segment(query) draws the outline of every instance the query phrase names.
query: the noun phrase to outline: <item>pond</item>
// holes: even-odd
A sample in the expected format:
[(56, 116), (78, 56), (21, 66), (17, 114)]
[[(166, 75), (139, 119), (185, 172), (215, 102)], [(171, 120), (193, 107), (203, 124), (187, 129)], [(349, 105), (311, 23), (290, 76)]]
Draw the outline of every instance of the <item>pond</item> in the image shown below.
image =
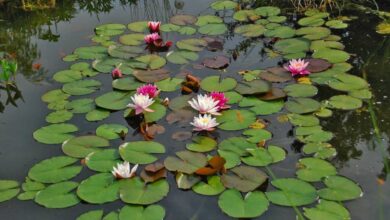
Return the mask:
[[(286, 219), (388, 219), (390, 215), (390, 185), (388, 180), (390, 119), (390, 91), (387, 86), (390, 76), (390, 41), (387, 36), (378, 34), (374, 28), (382, 21), (375, 13), (354, 7), (326, 12), (307, 10), (305, 14), (296, 12), (292, 6), (284, 1), (220, 1), (204, 0), (192, 1), (147, 0), (93, 1), (74, 0), (70, 1), (47, 1), (35, 5), (27, 1), (0, 2), (0, 50), (19, 63), (14, 86), (0, 87), (0, 202), (0, 219), (75, 219), (84, 214), (81, 219)], [(140, 114), (127, 104), (135, 103), (136, 89), (147, 83), (154, 83), (161, 92), (152, 94), (154, 87), (136, 92), (153, 103)], [(139, 165), (136, 177), (120, 178), (111, 174), (113, 167), (124, 160)], [(210, 131), (194, 132), (193, 118), (208, 112), (219, 125), (206, 124)], [(220, 107), (190, 107), (189, 100), (215, 103), (222, 94), (213, 92), (222, 92), (228, 99), (227, 103), (220, 101)], [(150, 30), (146, 21), (161, 21), (160, 35), (145, 45), (144, 36), (158, 30)], [(304, 58), (310, 72), (286, 70), (290, 60)], [(379, 2), (380, 10), (390, 10), (388, 3)], [(116, 67), (121, 74), (112, 77), (112, 72)], [(209, 122), (205, 118), (194, 123)]]

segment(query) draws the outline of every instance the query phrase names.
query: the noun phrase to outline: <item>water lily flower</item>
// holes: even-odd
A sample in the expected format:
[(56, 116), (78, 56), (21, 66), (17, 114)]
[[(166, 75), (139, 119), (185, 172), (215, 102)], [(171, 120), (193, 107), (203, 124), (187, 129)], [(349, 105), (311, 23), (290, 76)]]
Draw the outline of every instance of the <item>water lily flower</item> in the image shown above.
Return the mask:
[(194, 98), (190, 101), (187, 102), (191, 105), (191, 107), (198, 111), (202, 114), (209, 114), (216, 115), (220, 115), (220, 113), (218, 113), (219, 108), (218, 105), (219, 102), (213, 99), (211, 96), (207, 95), (202, 95), (200, 94), (196, 97), (198, 98)]
[(116, 69), (113, 69), (111, 73), (113, 79), (114, 78), (115, 79), (122, 78), (123, 74), (122, 76), (122, 71), (118, 68), (114, 68)]
[(133, 103), (128, 104), (127, 107), (133, 108), (135, 110), (135, 114), (137, 115), (143, 113), (144, 111), (149, 112), (154, 112), (153, 110), (149, 108), (155, 101), (147, 95), (137, 94), (131, 97)]
[(149, 34), (144, 37), (145, 44), (146, 43), (150, 45), (154, 44), (157, 41), (162, 41), (161, 38), (161, 36), (157, 33), (151, 33), (153, 34)]
[(147, 84), (142, 86), (141, 85), (138, 89), (137, 87), (137, 94), (140, 94), (149, 96), (150, 98), (154, 98), (158, 96), (160, 92), (160, 90), (158, 90), (157, 86), (151, 84)]
[(160, 28), (161, 22), (157, 21), (149, 21), (148, 24), (148, 26), (150, 33), (158, 33), (160, 32)]
[(220, 124), (218, 123), (217, 123), (215, 118), (208, 114), (204, 114), (206, 115), (199, 115), (198, 117), (194, 117), (193, 122), (189, 123), (194, 126), (194, 129), (192, 130), (199, 131), (212, 131), (216, 129), (214, 128)]
[(306, 62), (302, 59), (297, 59), (299, 60), (293, 59), (289, 61), (289, 65), (284, 67), (287, 70), (291, 72), (292, 76), (296, 76), (307, 75), (311, 73), (306, 69), (309, 64), (309, 62)]
[(118, 179), (132, 178), (133, 177), (136, 175), (136, 171), (138, 167), (138, 164), (134, 165), (132, 169), (130, 169), (130, 163), (126, 161), (122, 163), (118, 163), (116, 167), (113, 167), (112, 174)]
[(218, 105), (219, 110), (230, 108), (231, 107), (225, 104), (228, 102), (228, 99), (223, 92), (211, 92), (210, 95), (214, 100), (218, 102), (217, 107)]

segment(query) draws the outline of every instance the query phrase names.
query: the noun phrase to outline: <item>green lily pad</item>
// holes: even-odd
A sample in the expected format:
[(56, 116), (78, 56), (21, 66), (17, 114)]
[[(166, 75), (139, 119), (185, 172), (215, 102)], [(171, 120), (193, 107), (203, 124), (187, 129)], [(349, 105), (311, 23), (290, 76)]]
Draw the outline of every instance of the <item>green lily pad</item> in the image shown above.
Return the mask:
[(362, 107), (362, 101), (359, 99), (355, 98), (351, 96), (345, 95), (337, 95), (331, 97), (328, 102), (329, 107), (332, 108), (344, 110), (352, 110), (357, 109)]
[(203, 195), (209, 195), (207, 196), (217, 195), (221, 193), (225, 190), (225, 188), (221, 181), (219, 176), (210, 176), (208, 177), (207, 178), (207, 183), (205, 182), (199, 182), (192, 187), (192, 190), (196, 193)]
[[(269, 21), (275, 23), (282, 23), (286, 21), (287, 19), (287, 17), (285, 16), (271, 16), (266, 19)], [(276, 26), (279, 27), (281, 26)]]
[(72, 133), (71, 135), (70, 133), (78, 131), (78, 128), (74, 125), (72, 124), (60, 123), (58, 124), (52, 124), (41, 128), (35, 131), (33, 134), (34, 139), (38, 141), (39, 142), (47, 144), (59, 144), (68, 139), (73, 137)]
[(183, 190), (189, 189), (199, 182), (201, 181), (201, 180), (200, 176), (196, 175), (190, 175), (179, 172), (176, 175), (175, 179), (177, 184), (177, 187), (180, 189), (185, 189)]
[(261, 215), (268, 210), (269, 203), (263, 192), (257, 191), (247, 193), (243, 199), (240, 192), (234, 189), (230, 189), (221, 194), (218, 200), (218, 204), (222, 211), (228, 215), (235, 218), (253, 218), (257, 217)]
[(39, 182), (46, 183), (56, 183), (68, 180), (74, 177), (80, 173), (83, 167), (73, 164), (78, 161), (77, 159), (65, 156), (56, 156), (58, 157), (53, 157), (42, 161), (35, 165), (29, 170), (28, 175), (31, 179)]
[(310, 184), (301, 180), (292, 178), (280, 178), (272, 181), (271, 180), (271, 184), (275, 187), (280, 190), (266, 192), (266, 195), (269, 201), (277, 205), (286, 206), (298, 206), (307, 205), (312, 203), (316, 200), (318, 196), (315, 188)]
[(246, 140), (245, 138), (241, 137), (233, 137), (223, 140), (219, 145), (218, 149), (218, 154), (226, 160), (225, 167), (227, 169), (233, 168), (241, 163), (241, 161), (240, 157), (250, 154), (247, 151), (247, 149), (253, 149), (257, 148), (257, 145)]
[(121, 44), (131, 46), (136, 46), (141, 45), (144, 41), (144, 34), (128, 34), (120, 36), (119, 41)]
[(268, 115), (273, 114), (278, 112), (283, 108), (284, 104), (283, 100), (279, 100), (265, 101), (259, 99), (255, 97), (244, 97), (239, 103), (239, 107), (252, 107), (249, 109), (257, 115)]
[(179, 14), (170, 18), (170, 23), (177, 25), (183, 26), (188, 25), (190, 25), (196, 23), (197, 19), (196, 17), (192, 15), (183, 14)]
[(262, 35), (263, 35), (266, 30), (264, 26), (259, 24), (247, 24), (249, 25), (244, 25), (236, 27), (234, 30), (235, 33), (240, 34), (246, 37), (258, 37)]
[(242, 100), (243, 96), (240, 94), (234, 91), (229, 91), (224, 93), (226, 95), (224, 96), (228, 98), (228, 100), (227, 104), (235, 104)]
[(257, 8), (256, 7), (255, 12), (256, 14), (264, 17), (276, 16), (280, 14), (281, 10), (277, 7), (271, 6), (265, 6)]
[(192, 174), (197, 170), (202, 167), (206, 166), (208, 161), (205, 155), (198, 153), (187, 151), (178, 151), (180, 152), (176, 152), (177, 157), (169, 156), (165, 159), (164, 164), (167, 170), (174, 172), (181, 172), (187, 174)]
[(103, 138), (110, 140), (121, 138), (121, 134), (122, 134), (126, 135), (128, 132), (128, 128), (122, 125), (118, 124), (101, 124), (96, 130), (96, 135)]
[(95, 28), (95, 31), (97, 35), (113, 36), (118, 35), (123, 33), (126, 27), (122, 24), (102, 24), (104, 25), (100, 25)]
[(368, 84), (367, 81), (362, 78), (349, 74), (336, 74), (338, 75), (333, 75), (331, 80), (327, 84), (333, 89), (340, 91), (345, 91), (347, 92), (361, 89), (368, 88)]
[(127, 25), (127, 28), (132, 31), (136, 32), (140, 32), (142, 33), (148, 30), (148, 21), (135, 21), (137, 22), (133, 22)]
[(87, 98), (83, 98), (81, 99), (77, 99), (70, 102), (65, 105), (65, 108), (71, 112), (74, 113), (86, 113), (92, 111), (95, 107), (93, 99)]
[(315, 51), (314, 52), (312, 56), (314, 57), (312, 58), (319, 58), (327, 60), (332, 63), (341, 63), (347, 61), (350, 57), (350, 55), (346, 52), (341, 50), (331, 49), (320, 49)]
[[(224, 10), (234, 9), (239, 5), (236, 2), (227, 0), (219, 0), (221, 1), (216, 1), (212, 3), (210, 4), (212, 5), (210, 5), (212, 9), (219, 11)], [(198, 19), (199, 21), (199, 18)]]
[(174, 24), (168, 23), (169, 24), (165, 24), (161, 25), (160, 30), (164, 32), (172, 32), (180, 30), (182, 28), (179, 26)]
[(331, 201), (321, 200), (320, 199), (318, 203), (315, 207), (311, 208), (303, 208), (305, 217), (306, 217), (310, 220), (347, 220), (351, 219), (349, 212), (344, 206), (339, 203)]
[(250, 136), (249, 137), (245, 139), (251, 143), (255, 143), (256, 144), (263, 141), (266, 141), (272, 138), (272, 133), (264, 129), (248, 129), (243, 132), (243, 135), (248, 136)]
[(168, 53), (166, 57), (169, 62), (175, 64), (186, 64), (191, 62), (192, 61), (196, 61), (199, 57), (200, 56), (196, 53), (191, 51), (184, 50), (181, 50), (177, 51), (173, 51), (169, 53)]
[(119, 148), (119, 152), (121, 156), (124, 160), (134, 164), (146, 164), (155, 162), (158, 158), (152, 154), (160, 154), (165, 153), (165, 147), (161, 144), (156, 142), (150, 141), (135, 141), (133, 142), (129, 142), (122, 144)]
[(77, 81), (82, 79), (82, 75), (80, 71), (74, 70), (64, 70), (57, 72), (53, 75), (53, 79), (58, 82), (63, 83), (67, 83)]
[(287, 102), (285, 104), (286, 109), (290, 112), (298, 114), (302, 114), (314, 112), (320, 108), (320, 103), (317, 101), (313, 99), (309, 98), (295, 98), (297, 99), (290, 100)]
[(134, 46), (124, 46), (116, 45), (112, 45), (110, 46), (109, 46), (107, 51), (110, 56), (112, 57), (124, 59), (128, 59), (133, 58), (139, 55), (144, 52), (144, 49), (140, 47)]
[(96, 121), (100, 121), (104, 119), (109, 117), (110, 113), (109, 111), (101, 109), (95, 109), (93, 110), (88, 112), (85, 117), (86, 117), (86, 120), (92, 122)]
[(330, 144), (328, 143), (308, 143), (303, 146), (302, 151), (306, 154), (314, 154), (314, 157), (322, 159), (326, 159), (335, 156), (337, 153), (336, 149)]
[(254, 80), (247, 82), (244, 81), (239, 83), (235, 89), (237, 92), (243, 95), (251, 95), (264, 93), (268, 92), (271, 88), (269, 83), (263, 80), (260, 79)]
[(99, 72), (104, 73), (111, 73), (114, 68), (119, 68), (122, 72), (123, 75), (130, 75), (133, 73), (133, 69), (136, 68), (145, 69), (147, 66), (143, 63), (139, 61), (131, 60), (126, 60), (115, 58), (104, 58), (106, 59), (101, 59), (95, 60), (92, 64), (93, 69), (94, 69)]
[(209, 24), (214, 24), (223, 23), (223, 19), (214, 15), (201, 15), (203, 16), (199, 16), (197, 22), (194, 24), (198, 26), (203, 26)]
[(132, 92), (127, 92), (114, 91), (103, 94), (95, 99), (96, 105), (102, 108), (110, 110), (121, 110), (126, 108), (127, 106), (131, 101)]
[(287, 26), (281, 26), (272, 30), (268, 30), (263, 34), (267, 37), (272, 37), (285, 39), (288, 38), (293, 38), (291, 37), (295, 36), (295, 29), (292, 28)]
[(160, 220), (164, 219), (165, 215), (165, 211), (163, 207), (159, 205), (151, 205), (146, 207), (140, 206), (130, 205), (128, 205), (123, 207), (120, 211), (118, 220), (130, 220), (128, 219), (135, 220)]
[(317, 87), (307, 84), (293, 84), (286, 86), (283, 90), (288, 96), (293, 97), (311, 97), (316, 95), (318, 91)]
[(136, 204), (145, 205), (155, 203), (163, 199), (168, 194), (169, 190), (169, 185), (166, 179), (161, 179), (155, 182), (146, 184), (146, 183), (142, 181), (139, 177), (134, 177), (136, 178), (128, 179), (124, 180), (123, 184), (121, 184), (120, 193), (120, 197), (123, 202), (132, 204)]
[(228, 111), (223, 111), (221, 115), (217, 117), (217, 121), (220, 125), (217, 127), (223, 130), (239, 130), (247, 128), (253, 123), (257, 120), (255, 114), (250, 111), (246, 110), (226, 110)]
[(83, 59), (101, 59), (107, 56), (107, 48), (102, 46), (91, 46), (87, 47), (80, 47), (76, 49), (75, 48), (74, 54), (77, 55), (78, 58)]
[(186, 39), (178, 41), (176, 44), (176, 45), (179, 49), (192, 51), (199, 52), (203, 50), (207, 45), (207, 41), (206, 41), (203, 39), (189, 38), (191, 39)]
[(94, 210), (92, 211), (91, 211), (84, 213), (78, 217), (77, 218), (76, 220), (101, 220), (103, 216), (103, 210)]
[(321, 198), (328, 200), (337, 201), (343, 201), (356, 199), (362, 196), (363, 194), (361, 189), (356, 183), (351, 180), (341, 176), (329, 176), (324, 179), (324, 183), (327, 187), (328, 188), (319, 189), (318, 194)]
[(247, 149), (247, 151), (250, 155), (246, 157), (242, 157), (241, 160), (246, 164), (252, 166), (257, 166), (261, 167), (263, 166), (267, 166), (273, 162), (273, 159), (269, 152), (264, 148), (258, 148), (256, 149)]
[(145, 112), (144, 114), (145, 122), (149, 123), (151, 122), (155, 122), (161, 119), (165, 116), (166, 112), (166, 107), (163, 105), (159, 103), (155, 102), (149, 108), (154, 111), (152, 112)]
[(205, 35), (219, 35), (224, 34), (228, 30), (225, 24), (217, 24), (213, 23), (211, 24), (207, 24), (200, 27), (199, 26), (198, 32)]
[[(296, 35), (302, 36), (304, 38), (310, 40), (318, 40), (328, 38), (326, 37), (330, 36), (331, 32), (328, 28), (322, 27), (304, 27), (297, 30), (296, 31)], [(315, 56), (314, 58), (316, 58)]]
[(324, 177), (338, 174), (336, 169), (333, 165), (326, 161), (321, 159), (313, 158), (304, 158), (299, 160), (298, 168), (299, 166), (299, 168), (296, 174), (299, 179), (309, 182), (315, 182), (319, 181)]
[(51, 90), (45, 93), (41, 98), (42, 101), (48, 103), (60, 101), (68, 99), (70, 96), (70, 95), (65, 93), (60, 89), (54, 89), (56, 90)]
[(302, 26), (320, 26), (324, 24), (325, 22), (325, 20), (320, 17), (315, 16), (311, 16), (309, 17), (305, 17), (298, 20), (298, 24)]
[(0, 180), (0, 203), (6, 201), (7, 201), (13, 198), (18, 194), (20, 190), (19, 188), (19, 184), (17, 181), (9, 180)]
[(255, 190), (257, 188), (265, 182), (268, 178), (268, 176), (262, 171), (258, 169), (253, 167), (245, 166), (242, 165), (231, 169), (232, 174), (226, 174), (222, 175), (221, 180), (225, 187), (229, 188), (233, 188), (238, 190), (242, 192), (247, 192)]
[(338, 20), (334, 19), (336, 20), (330, 20), (325, 23), (325, 25), (331, 28), (336, 29), (344, 29), (348, 27), (348, 24), (344, 23), (342, 20)]
[(235, 88), (237, 84), (237, 82), (235, 79), (231, 78), (225, 78), (221, 79), (220, 76), (211, 76), (204, 78), (201, 82), (201, 88), (206, 91), (210, 92), (214, 91), (221, 92), (225, 92), (231, 90)]
[(65, 208), (73, 206), (79, 203), (80, 201), (78, 198), (72, 191), (77, 188), (78, 184), (79, 183), (75, 182), (68, 181), (66, 182), (57, 183), (52, 185), (51, 185), (44, 189), (38, 192), (35, 197), (35, 202), (47, 208)]
[(89, 135), (90, 136), (81, 136), (66, 140), (63, 144), (62, 147), (63, 152), (67, 155), (76, 158), (82, 158), (86, 157), (90, 153), (99, 151), (104, 147), (108, 147), (110, 142), (106, 139), (101, 137)]
[(319, 120), (317, 117), (310, 115), (309, 115), (290, 114), (288, 116), (289, 120), (293, 125), (298, 126), (308, 127), (313, 126), (319, 125)]
[(88, 168), (95, 171), (102, 172), (108, 172), (112, 171), (114, 166), (121, 162), (119, 152), (115, 149), (106, 149), (108, 150), (104, 150), (91, 153), (85, 158), (85, 162)]
[[(180, 78), (169, 78), (156, 82), (156, 87), (157, 86), (159, 90), (166, 92), (172, 92), (176, 90), (180, 89), (181, 84), (184, 80)], [(169, 61), (169, 58), (168, 59)]]
[(52, 112), (46, 116), (45, 120), (49, 123), (60, 123), (65, 122), (69, 120), (73, 117), (73, 113), (70, 112), (66, 110), (61, 110), (53, 112)]
[(190, 143), (186, 145), (186, 148), (189, 150), (197, 152), (208, 152), (214, 150), (217, 145), (217, 144), (216, 140), (212, 139), (212, 138), (204, 136), (194, 136), (196, 137), (192, 138), (193, 143)]
[(119, 191), (120, 183), (117, 181), (115, 181), (115, 177), (110, 173), (101, 173), (90, 176), (86, 179), (82, 181), (78, 187), (77, 192), (78, 197), (84, 201), (93, 204), (101, 204), (109, 202), (113, 202), (119, 198)]
[(317, 143), (330, 141), (333, 137), (333, 133), (332, 132), (324, 131), (319, 131), (303, 137), (304, 136), (297, 136), (297, 139), (302, 142), (304, 143), (315, 142)]
[(353, 90), (348, 93), (349, 96), (360, 99), (371, 99), (372, 97), (372, 92), (368, 89), (362, 89), (360, 90)]
[(259, 19), (260, 17), (260, 16), (256, 14), (254, 10), (239, 10), (233, 14), (233, 19), (234, 19), (241, 22), (253, 21)]
[(143, 85), (143, 84), (138, 81), (133, 77), (124, 77), (122, 78), (116, 79), (112, 81), (112, 87), (119, 90), (129, 91), (133, 91), (137, 89), (139, 87)]
[(86, 95), (94, 92), (101, 86), (101, 82), (96, 80), (90, 79), (84, 79), (86, 80), (81, 80), (68, 83), (64, 84), (63, 88), (61, 89), (66, 93), (72, 95)]

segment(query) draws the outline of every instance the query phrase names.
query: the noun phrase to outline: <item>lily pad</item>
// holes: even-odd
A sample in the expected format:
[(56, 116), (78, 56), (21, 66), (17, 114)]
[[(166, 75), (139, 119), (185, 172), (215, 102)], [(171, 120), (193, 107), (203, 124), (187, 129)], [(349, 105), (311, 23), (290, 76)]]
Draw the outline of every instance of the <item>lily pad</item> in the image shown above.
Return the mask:
[(239, 103), (240, 108), (241, 107), (250, 107), (250, 110), (256, 114), (257, 115), (268, 115), (273, 114), (278, 112), (283, 108), (284, 104), (283, 100), (265, 101), (259, 99), (255, 97), (244, 97)]
[(221, 1), (216, 1), (212, 3), (210, 4), (212, 5), (210, 5), (212, 9), (219, 11), (224, 10), (234, 9), (239, 5), (236, 2), (227, 0), (219, 0)]
[(84, 79), (86, 80), (81, 80), (68, 83), (64, 84), (63, 88), (61, 89), (66, 93), (72, 95), (86, 95), (94, 92), (101, 86), (101, 82), (96, 80), (90, 79)]
[(110, 113), (109, 111), (101, 109), (95, 109), (91, 111), (89, 111), (86, 115), (86, 120), (89, 121), (93, 122), (94, 121), (99, 121), (109, 117)]
[(95, 28), (95, 31), (97, 35), (112, 36), (118, 35), (123, 33), (126, 27), (122, 24), (102, 24), (104, 25), (100, 25)]
[(133, 58), (139, 55), (144, 52), (144, 49), (140, 47), (134, 46), (126, 46), (112, 45), (108, 47), (108, 54), (112, 57), (124, 59), (128, 59)]
[(223, 19), (214, 15), (201, 15), (203, 16), (199, 16), (197, 22), (194, 24), (198, 26), (203, 26), (208, 24), (223, 23)]
[(362, 107), (362, 103), (361, 99), (358, 99), (351, 96), (345, 95), (337, 95), (331, 97), (328, 102), (330, 108), (332, 108), (344, 110), (350, 110), (357, 109)]
[(199, 57), (200, 56), (196, 53), (191, 51), (184, 50), (181, 50), (177, 51), (173, 51), (169, 53), (168, 53), (166, 57), (169, 62), (175, 64), (186, 64), (191, 62), (192, 61), (196, 61)]
[(240, 34), (246, 37), (258, 37), (262, 35), (263, 35), (266, 30), (264, 26), (259, 24), (247, 24), (249, 25), (244, 25), (236, 27), (234, 30), (235, 33)]
[(76, 114), (77, 113), (86, 113), (92, 111), (95, 107), (93, 99), (87, 98), (83, 98), (81, 99), (77, 99), (70, 102), (65, 105), (65, 108), (71, 112)]
[(308, 127), (312, 126), (319, 125), (319, 120), (317, 117), (310, 115), (305, 115), (293, 114), (289, 114), (288, 116), (289, 120), (293, 125), (298, 126)]
[(54, 89), (56, 90), (51, 90), (45, 93), (41, 98), (42, 101), (48, 103), (55, 102), (68, 99), (70, 96), (70, 95), (65, 93), (60, 89)]
[(110, 173), (100, 173), (91, 176), (81, 182), (77, 190), (77, 194), (79, 198), (89, 203), (94, 204), (101, 204), (109, 202), (113, 202), (119, 198), (119, 191), (120, 183), (116, 181), (114, 176)]
[(185, 189), (183, 190), (189, 189), (199, 182), (201, 181), (201, 180), (200, 176), (196, 175), (190, 175), (179, 172), (177, 172), (175, 180), (176, 178), (177, 187), (180, 189)]
[(108, 172), (112, 171), (114, 166), (121, 162), (119, 152), (115, 149), (106, 149), (108, 150), (104, 150), (91, 153), (85, 158), (85, 162), (88, 168), (95, 171), (102, 172)]
[(287, 26), (281, 26), (272, 30), (268, 30), (263, 34), (267, 37), (272, 37), (285, 39), (288, 38), (292, 38), (295, 34), (295, 29), (292, 28)]
[(130, 205), (128, 205), (123, 207), (120, 211), (118, 220), (130, 220), (128, 219), (135, 220), (160, 220), (164, 219), (165, 215), (165, 211), (163, 207), (159, 205), (151, 205), (146, 207), (140, 206)]
[(314, 154), (314, 157), (322, 159), (326, 159), (335, 156), (337, 153), (336, 149), (330, 144), (328, 143), (308, 143), (303, 146), (302, 151), (306, 154)]
[(193, 138), (192, 139), (193, 143), (190, 143), (186, 145), (186, 148), (189, 150), (197, 152), (208, 152), (214, 150), (217, 145), (217, 141), (209, 137), (203, 136), (197, 136)]
[(231, 90), (235, 88), (237, 84), (237, 82), (235, 79), (231, 78), (225, 78), (221, 79), (220, 76), (211, 76), (204, 78), (201, 82), (201, 88), (206, 91), (210, 92), (214, 91), (221, 92), (225, 92)]
[(234, 19), (241, 22), (254, 21), (260, 18), (260, 16), (256, 14), (254, 10), (239, 10), (233, 14), (233, 19)]
[(103, 216), (103, 210), (94, 210), (92, 211), (91, 211), (84, 213), (78, 217), (77, 218), (76, 220), (101, 220)]
[(110, 110), (121, 110), (126, 108), (127, 106), (131, 101), (131, 97), (133, 93), (129, 92), (112, 91), (104, 94), (100, 96), (95, 99), (96, 105), (102, 108)]
[(158, 69), (162, 67), (166, 64), (166, 60), (163, 58), (157, 55), (153, 54), (149, 55), (144, 55), (136, 58), (136, 60), (144, 63), (147, 64), (147, 67), (152, 70), (154, 70)]
[(224, 34), (228, 30), (225, 24), (217, 24), (213, 23), (211, 24), (207, 24), (200, 27), (199, 26), (198, 32), (205, 35), (219, 35)]
[(144, 41), (144, 34), (128, 34), (120, 36), (119, 41), (121, 44), (131, 46), (136, 46), (141, 45)]
[(180, 15), (176, 15), (170, 18), (170, 23), (177, 25), (183, 26), (188, 25), (190, 25), (196, 23), (197, 19), (195, 16), (191, 15), (186, 15), (182, 14)]
[(177, 47), (182, 50), (186, 50), (198, 52), (202, 51), (207, 45), (207, 41), (203, 40), (205, 39), (189, 38), (191, 39), (186, 39), (178, 41), (176, 44)]
[(300, 159), (298, 165), (299, 169), (296, 173), (298, 178), (305, 181), (310, 182), (315, 182), (319, 181), (324, 177), (338, 174), (336, 169), (333, 165), (326, 161), (321, 159), (313, 158), (302, 158), (304, 159)]
[(226, 68), (229, 64), (230, 62), (228, 58), (224, 56), (218, 56), (211, 58), (207, 58), (202, 61), (202, 64), (207, 67), (213, 69), (222, 69)]
[(169, 78), (169, 73), (171, 72), (165, 69), (158, 69), (156, 70), (138, 70), (134, 71), (133, 75), (140, 81), (148, 83), (153, 83)]
[(53, 75), (53, 79), (58, 82), (63, 83), (67, 83), (77, 81), (82, 79), (82, 75), (80, 71), (74, 70), (63, 70), (58, 72)]
[(35, 131), (33, 134), (34, 139), (38, 141), (39, 142), (47, 144), (59, 144), (68, 139), (73, 137), (72, 133), (78, 131), (78, 128), (74, 125), (72, 124), (60, 123), (58, 124), (54, 124), (43, 127)]
[(317, 207), (309, 208), (303, 208), (304, 210), (304, 215), (310, 220), (339, 220), (343, 219), (347, 220), (351, 219), (349, 212), (344, 206), (339, 203), (331, 201), (321, 200), (319, 200), (319, 203), (315, 206)]
[(96, 130), (96, 135), (103, 138), (110, 140), (121, 138), (121, 135), (126, 135), (128, 132), (128, 128), (122, 125), (118, 124), (101, 124)]
[(219, 176), (211, 176), (207, 177), (207, 183), (205, 182), (199, 182), (191, 188), (196, 193), (203, 195), (209, 195), (207, 196), (217, 195), (224, 191), (225, 189), (225, 188), (221, 181)]
[(333, 89), (340, 91), (345, 91), (347, 92), (361, 89), (368, 88), (368, 84), (367, 81), (362, 78), (349, 74), (336, 74), (332, 76), (333, 79), (329, 81), (328, 85)]
[(289, 39), (286, 39), (280, 40), (275, 43), (274, 48), (284, 54), (292, 54), (309, 51), (310, 47), (310, 41), (307, 40), (303, 38), (293, 38)]
[(230, 170), (233, 174), (226, 174), (222, 175), (221, 180), (225, 187), (230, 188), (236, 189), (242, 192), (247, 192), (255, 190), (257, 188), (264, 183), (267, 179), (268, 178), (266, 174), (262, 171), (256, 168), (242, 165), (243, 166), (236, 167)]
[(287, 102), (285, 104), (286, 109), (290, 112), (298, 114), (302, 114), (314, 112), (320, 108), (320, 103), (317, 101), (313, 99), (309, 98), (295, 98), (297, 99), (290, 100)]
[(338, 20), (337, 19), (333, 20), (330, 20), (325, 23), (325, 25), (331, 28), (336, 29), (344, 29), (348, 27), (348, 24), (344, 23), (342, 20)]
[(341, 176), (329, 176), (325, 178), (324, 183), (327, 187), (328, 188), (319, 189), (318, 194), (321, 198), (334, 201), (343, 201), (356, 199), (362, 196), (363, 194), (361, 189), (356, 183), (349, 179)]
[(155, 182), (146, 184), (139, 177), (135, 177), (135, 178), (124, 180), (123, 184), (121, 184), (120, 191), (120, 197), (123, 202), (132, 204), (136, 204), (145, 205), (155, 203), (163, 199), (168, 194), (169, 190), (169, 185), (166, 179), (161, 179)]
[(256, 117), (255, 114), (250, 111), (246, 110), (226, 110), (228, 111), (223, 111), (221, 115), (217, 117), (217, 121), (220, 125), (218, 127), (223, 130), (239, 130), (247, 128), (254, 122), (256, 121)]
[(0, 180), (0, 203), (6, 201), (7, 201), (13, 198), (18, 194), (20, 190), (19, 188), (19, 184), (17, 181), (9, 180)]
[(83, 59), (101, 59), (107, 56), (107, 48), (102, 46), (91, 46), (87, 47), (80, 47), (76, 49), (75, 48), (74, 54), (77, 55), (78, 58)]
[(70, 112), (66, 110), (61, 110), (50, 113), (45, 117), (47, 118), (45, 118), (48, 123), (61, 123), (65, 122), (69, 120), (73, 117), (73, 113)]
[(139, 87), (143, 85), (143, 84), (138, 81), (133, 77), (125, 77), (121, 78), (113, 80), (112, 85), (113, 88), (120, 90), (129, 91), (133, 91), (137, 89)]
[(75, 182), (74, 182), (69, 181), (65, 182), (58, 183), (51, 185), (37, 193), (35, 198), (35, 202), (47, 208), (65, 208), (73, 206), (79, 203), (80, 201), (78, 198), (72, 191), (77, 188), (78, 184), (79, 183)]
[(66, 140), (63, 144), (62, 147), (63, 152), (67, 155), (76, 158), (83, 158), (87, 156), (89, 154), (93, 152), (96, 152), (102, 150), (99, 148), (108, 147), (109, 145), (109, 141), (104, 138), (103, 138), (96, 136), (88, 135), (90, 136), (81, 136)]
[(237, 88), (236, 86), (235, 90), (242, 95), (251, 95), (264, 93), (268, 92), (271, 88), (270, 84), (267, 82), (263, 80), (259, 79), (255, 80), (253, 80), (249, 82), (245, 82), (245, 81), (238, 83)]
[(135, 21), (137, 22), (133, 22), (127, 25), (127, 28), (132, 31), (137, 32), (142, 32), (140, 33), (147, 31), (148, 29), (148, 21)]
[(288, 96), (293, 97), (311, 97), (316, 95), (318, 91), (317, 87), (307, 84), (292, 84), (287, 86), (283, 89), (287, 94)]
[(346, 52), (341, 50), (331, 49), (320, 49), (315, 51), (314, 52), (312, 56), (314, 57), (312, 58), (319, 58), (324, 59), (332, 63), (341, 63), (347, 61), (350, 57), (350, 55)]
[(165, 159), (164, 164), (167, 170), (172, 171), (181, 172), (187, 174), (191, 174), (195, 173), (198, 169), (207, 165), (207, 160), (206, 156), (200, 153), (196, 153), (188, 151), (178, 151), (180, 152), (176, 152), (177, 157), (169, 156)]
[(176, 90), (180, 89), (181, 84), (184, 80), (180, 78), (168, 78), (161, 81), (157, 82), (156, 81), (156, 86), (157, 86), (159, 90), (166, 92), (172, 92)]
[(257, 8), (256, 7), (255, 12), (256, 14), (264, 17), (276, 16), (280, 14), (281, 10), (277, 7), (271, 6), (265, 6)]
[(146, 164), (155, 162), (158, 158), (152, 154), (160, 154), (165, 153), (165, 147), (161, 144), (156, 142), (150, 141), (135, 141), (133, 142), (129, 142), (122, 144), (119, 148), (119, 152), (121, 156), (124, 160), (134, 164)]

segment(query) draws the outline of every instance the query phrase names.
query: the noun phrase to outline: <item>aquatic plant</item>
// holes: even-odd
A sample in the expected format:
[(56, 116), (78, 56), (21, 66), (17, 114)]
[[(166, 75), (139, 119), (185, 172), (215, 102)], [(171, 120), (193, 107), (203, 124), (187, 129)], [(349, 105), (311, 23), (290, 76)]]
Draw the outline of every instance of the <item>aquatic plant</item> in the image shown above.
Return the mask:
[(220, 113), (218, 112), (220, 109), (219, 105), (220, 101), (219, 100), (215, 100), (213, 97), (206, 94), (202, 95), (203, 94), (199, 94), (196, 98), (194, 98), (188, 102), (192, 108), (198, 111), (200, 112), (198, 113), (205, 114), (220, 115)]
[(297, 59), (299, 60), (293, 59), (291, 60), (290, 60), (288, 64), (284, 66), (285, 69), (289, 71), (292, 75), (293, 76), (304, 76), (310, 74), (310, 73), (307, 69), (309, 62), (305, 62), (305, 60)]
[(134, 109), (136, 115), (140, 114), (144, 112), (151, 112), (155, 111), (149, 108), (155, 101), (147, 95), (139, 94), (135, 94), (135, 95), (131, 97), (131, 99), (133, 103), (130, 103), (126, 106)]
[(198, 117), (194, 117), (193, 122), (189, 123), (194, 126), (193, 130), (196, 131), (212, 131), (216, 129), (214, 128), (220, 124), (215, 121), (217, 120), (210, 115), (208, 114), (201, 115), (201, 113)]
[(131, 178), (135, 176), (139, 165), (137, 164), (132, 167), (134, 168), (131, 168), (130, 163), (126, 161), (125, 162), (116, 164), (116, 167), (113, 167), (112, 174), (118, 179), (126, 179)]
[(16, 62), (5, 59), (0, 59), (1, 70), (0, 75), (0, 82), (7, 84), (12, 83), (12, 82), (15, 78), (15, 77), (17, 70), (17, 64)]

